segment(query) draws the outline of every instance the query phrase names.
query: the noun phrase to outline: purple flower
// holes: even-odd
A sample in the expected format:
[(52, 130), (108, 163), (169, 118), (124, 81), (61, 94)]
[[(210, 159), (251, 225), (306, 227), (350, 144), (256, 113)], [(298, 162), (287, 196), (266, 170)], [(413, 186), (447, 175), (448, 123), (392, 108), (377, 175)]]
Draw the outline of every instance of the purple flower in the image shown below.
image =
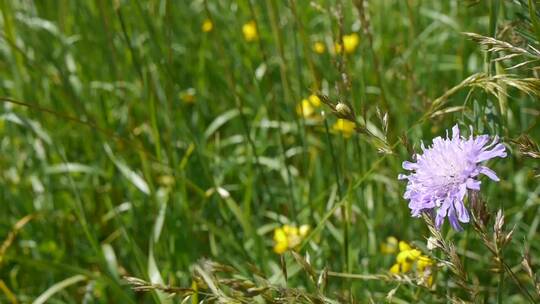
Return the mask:
[(439, 230), (447, 215), (451, 225), (456, 230), (461, 230), (460, 223), (469, 223), (469, 212), (464, 205), (464, 199), (467, 194), (467, 189), (479, 191), (481, 182), (477, 180), (480, 173), (495, 181), (500, 181), (495, 172), (480, 163), (496, 157), (506, 157), (505, 145), (498, 143), (498, 136), (488, 145), (489, 135), (480, 135), (473, 138), (471, 126), (471, 134), (469, 138), (461, 137), (459, 128), (456, 124), (452, 129), (452, 138), (448, 138), (448, 130), (446, 138), (438, 137), (434, 138), (432, 146), (427, 148), (422, 144), (422, 154), (414, 155), (416, 162), (403, 161), (403, 168), (413, 172), (409, 175), (399, 174), (398, 179), (408, 179), (406, 191), (403, 197), (408, 200), (412, 216), (419, 217), (424, 211), (435, 216), (435, 225)]

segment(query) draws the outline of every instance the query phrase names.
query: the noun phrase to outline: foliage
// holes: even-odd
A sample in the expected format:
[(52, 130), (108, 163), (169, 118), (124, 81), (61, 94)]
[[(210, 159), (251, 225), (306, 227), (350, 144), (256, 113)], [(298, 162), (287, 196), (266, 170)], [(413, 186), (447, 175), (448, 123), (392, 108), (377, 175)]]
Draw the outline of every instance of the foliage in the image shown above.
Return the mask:
[[(502, 1), (334, 0), (300, 1), (243, 0), (145, 1), (20, 1), (0, 0), (0, 198), (0, 303), (209, 303), (449, 303), (522, 303), (539, 301), (539, 187), (540, 4), (531, 0)], [(470, 194), (465, 206), (471, 211), (471, 222), (460, 232), (434, 229), (431, 217), (412, 218), (404, 196), (405, 184), (396, 178), (405, 171), (400, 164), (420, 149), (421, 141), (428, 142), (456, 124), (480, 134), (499, 135), (510, 156), (489, 164), (502, 180), (495, 184), (482, 177), (482, 192)], [(389, 237), (410, 247), (389, 251), (386, 242)], [(283, 227), (310, 227), (304, 233), (282, 234)], [(283, 241), (276, 253), (274, 240)]]

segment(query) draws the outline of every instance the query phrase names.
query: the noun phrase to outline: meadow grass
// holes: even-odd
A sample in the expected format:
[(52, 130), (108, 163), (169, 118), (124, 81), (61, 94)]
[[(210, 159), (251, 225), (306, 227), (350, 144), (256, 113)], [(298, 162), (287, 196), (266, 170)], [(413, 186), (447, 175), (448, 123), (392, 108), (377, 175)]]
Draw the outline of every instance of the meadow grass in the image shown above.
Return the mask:
[[(0, 196), (0, 302), (5, 303), (297, 303), (533, 303), (540, 300), (540, 285), (535, 274), (539, 261), (539, 120), (540, 4), (533, 0), (500, 1), (342, 0), (298, 1), (249, 0), (141, 1), (20, 1), (0, 0)], [(510, 157), (489, 162), (501, 180), (497, 183), (482, 179), (481, 196), (471, 195), (467, 204), (475, 219), (461, 232), (452, 231), (447, 222), (439, 232), (428, 218), (412, 218), (404, 194), (406, 183), (396, 178), (412, 155), (456, 124), (480, 134), (500, 135)], [(431, 260), (429, 283), (414, 264), (413, 272), (390, 272), (399, 251), (414, 254), (415, 249)], [(284, 242), (280, 251), (275, 234), (294, 235), (294, 244)], [(412, 247), (396, 249), (400, 240)], [(308, 224), (309, 230), (294, 230)]]

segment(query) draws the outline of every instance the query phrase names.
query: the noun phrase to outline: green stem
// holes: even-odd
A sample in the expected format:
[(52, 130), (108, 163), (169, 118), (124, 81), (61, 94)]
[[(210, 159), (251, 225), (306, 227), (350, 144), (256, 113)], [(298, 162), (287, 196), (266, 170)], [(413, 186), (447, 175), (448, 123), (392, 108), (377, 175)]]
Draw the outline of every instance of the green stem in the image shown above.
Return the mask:
[[(327, 120), (324, 119), (325, 132), (333, 163), (334, 172), (338, 191), (338, 200), (343, 200), (343, 194), (340, 181), (340, 177), (339, 172), (338, 163), (333, 146), (331, 138)], [(349, 244), (348, 229), (347, 204), (345, 203), (340, 207), (342, 217), (343, 225), (343, 236), (344, 258), (344, 271), (348, 272), (349, 270), (348, 263), (349, 265)]]

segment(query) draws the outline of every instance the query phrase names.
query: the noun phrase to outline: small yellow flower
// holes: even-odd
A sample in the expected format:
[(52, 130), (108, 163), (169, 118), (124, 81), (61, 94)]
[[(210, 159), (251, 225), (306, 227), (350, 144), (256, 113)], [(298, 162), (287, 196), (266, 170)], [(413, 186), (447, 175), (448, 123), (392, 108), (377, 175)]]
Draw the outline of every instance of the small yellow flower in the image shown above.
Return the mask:
[(312, 117), (315, 113), (315, 109), (321, 106), (321, 101), (317, 95), (311, 95), (306, 99), (304, 99), (297, 105), (296, 110), (298, 115), (303, 117), (308, 118)]
[(389, 271), (394, 274), (406, 273), (411, 271), (415, 264), (415, 270), (418, 279), (418, 283), (430, 287), (433, 283), (433, 275), (432, 268), (435, 263), (429, 256), (423, 255), (420, 250), (413, 248), (407, 243), (401, 240), (398, 245), (399, 251), (398, 255), (396, 257), (396, 263), (391, 267)]
[(273, 237), (275, 245), (274, 246), (274, 250), (277, 254), (281, 254), (285, 252), (288, 248), (288, 239), (287, 235), (283, 229), (281, 228), (277, 228), (274, 232), (274, 237)]
[(434, 263), (432, 259), (427, 256), (423, 255), (421, 255), (418, 259), (417, 263), (417, 267), (418, 271), (422, 272), (428, 268), (433, 266)]
[(303, 225), (301, 225), (299, 229), (299, 235), (303, 238), (305, 238), (308, 234), (310, 231), (310, 226), (305, 224)]
[(288, 235), (296, 235), (298, 233), (298, 229), (296, 227), (292, 226), (285, 224), (282, 229)]
[(308, 97), (309, 102), (315, 107), (319, 107), (321, 105), (321, 101), (319, 97), (316, 95), (313, 94)]
[(420, 251), (416, 249), (414, 249), (410, 250), (402, 251), (397, 255), (396, 260), (399, 263), (403, 263), (409, 261), (415, 261), (421, 254), (421, 252)]
[(427, 282), (426, 283), (428, 287), (431, 287), (433, 285), (433, 281), (434, 279), (433, 275), (429, 275), (427, 279)]
[(353, 133), (355, 129), (355, 123), (348, 120), (342, 119), (338, 119), (334, 125), (332, 126), (333, 131), (337, 132), (342, 133), (345, 138), (346, 138), (350, 137)]
[(410, 245), (404, 241), (400, 241), (399, 244), (399, 250), (402, 251), (407, 251), (412, 249)]
[(421, 252), (417, 249), (413, 249), (409, 244), (403, 241), (399, 241), (399, 252), (395, 260), (399, 263), (410, 262), (414, 261), (421, 256)]
[(351, 33), (353, 34), (343, 36), (343, 42), (344, 48), (346, 53), (353, 53), (356, 49), (359, 44), (360, 40), (358, 34), (356, 33)]
[(207, 33), (213, 30), (213, 22), (209, 19), (205, 19), (203, 23), (202, 24), (201, 28), (203, 32)]
[(334, 48), (336, 54), (340, 54), (341, 53), (343, 48), (342, 44), (338, 43), (335, 43)]
[(412, 268), (412, 262), (402, 262), (404, 263), (400, 263), (401, 268), (401, 272), (404, 273), (405, 273), (409, 272)]
[(341, 43), (339, 42), (335, 43), (334, 49), (336, 54), (340, 54), (343, 50), (344, 48), (345, 53), (352, 53), (355, 51), (359, 44), (360, 40), (359, 36), (357, 33), (353, 33), (349, 35), (344, 35)]
[(298, 115), (307, 118), (311, 117), (315, 112), (315, 110), (311, 103), (310, 103), (308, 99), (303, 99), (300, 104), (297, 105), (296, 110)]
[(406, 273), (409, 272), (412, 268), (412, 263), (406, 262), (404, 263), (396, 263), (390, 268), (390, 272), (394, 274)]
[(283, 225), (283, 226), (275, 229), (273, 238), (274, 242), (274, 250), (277, 254), (281, 254), (289, 250), (296, 250), (303, 240), (307, 235), (309, 233), (310, 229), (309, 225), (303, 225), (298, 228), (294, 226), (287, 225)]
[(249, 42), (254, 41), (258, 39), (258, 35), (257, 26), (255, 22), (256, 21), (249, 21), (243, 25), (242, 30), (244, 37), (245, 40)]
[(326, 48), (323, 42), (318, 41), (313, 44), (313, 51), (318, 54), (323, 54), (325, 52)]
[(394, 274), (398, 274), (402, 271), (401, 270), (400, 264), (396, 264), (398, 263), (395, 264), (390, 268), (390, 272)]
[(398, 239), (392, 236), (388, 237), (387, 236), (386, 242), (381, 244), (380, 249), (383, 254), (390, 254), (395, 253), (398, 249)]

